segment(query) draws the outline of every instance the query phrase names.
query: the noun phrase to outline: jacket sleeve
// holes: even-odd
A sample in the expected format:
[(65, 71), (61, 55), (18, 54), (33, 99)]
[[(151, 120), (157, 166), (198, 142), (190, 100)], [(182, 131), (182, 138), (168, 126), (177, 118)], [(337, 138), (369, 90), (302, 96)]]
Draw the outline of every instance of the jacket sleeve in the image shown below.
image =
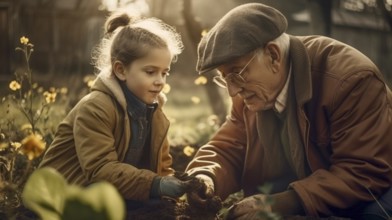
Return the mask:
[(87, 101), (84, 106), (80, 108), (78, 114), (75, 118), (74, 124), (75, 144), (78, 159), (84, 174), (89, 183), (93, 183), (99, 181), (106, 181), (114, 185), (119, 191), (122, 196), (127, 199), (138, 200), (148, 200), (152, 181), (157, 174), (151, 171), (137, 168), (128, 164), (121, 162), (117, 153), (113, 134), (114, 126), (119, 126), (115, 124), (116, 118), (114, 106), (112, 102), (109, 98), (101, 97)]
[(316, 216), (320, 214), (331, 215), (335, 209), (346, 209), (356, 204), (360, 201), (374, 201), (372, 194), (378, 196), (391, 186), (392, 176), (391, 166), (392, 162), (392, 112), (389, 90), (383, 82), (371, 71), (363, 71), (352, 75), (343, 80), (336, 88), (331, 102), (326, 107), (326, 115), (330, 123), (329, 129), (330, 135), (330, 167), (326, 169), (319, 169), (313, 172), (309, 177), (290, 184), (298, 194), (303, 202), (304, 207), (308, 215)]
[(167, 138), (165, 138), (162, 148), (161, 156), (159, 157), (161, 160), (161, 162), (160, 167), (158, 171), (158, 174), (162, 176), (166, 176), (174, 173), (174, 171), (172, 168), (172, 157), (170, 154), (170, 147), (169, 142)]
[(233, 99), (233, 106), (230, 114), (224, 123), (208, 143), (200, 148), (193, 159), (188, 166), (186, 170), (191, 175), (204, 174), (211, 177), (213, 179), (215, 188), (215, 193), (224, 199), (229, 195), (240, 190), (240, 184), (244, 162), (244, 158), (246, 149), (246, 131), (243, 119), (243, 101), (239, 99)]

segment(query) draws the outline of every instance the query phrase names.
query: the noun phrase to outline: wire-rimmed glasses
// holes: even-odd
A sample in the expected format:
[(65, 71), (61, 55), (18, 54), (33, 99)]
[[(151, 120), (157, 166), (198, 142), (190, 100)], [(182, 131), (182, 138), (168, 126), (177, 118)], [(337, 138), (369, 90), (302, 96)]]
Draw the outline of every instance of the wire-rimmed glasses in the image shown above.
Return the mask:
[(252, 61), (256, 56), (257, 53), (255, 53), (252, 57), (241, 70), (241, 71), (237, 73), (233, 72), (229, 73), (224, 77), (222, 75), (218, 75), (213, 77), (213, 82), (217, 84), (218, 86), (223, 88), (227, 88), (227, 84), (233, 84), (240, 87), (244, 85), (246, 82), (242, 75), (242, 74), (247, 67)]

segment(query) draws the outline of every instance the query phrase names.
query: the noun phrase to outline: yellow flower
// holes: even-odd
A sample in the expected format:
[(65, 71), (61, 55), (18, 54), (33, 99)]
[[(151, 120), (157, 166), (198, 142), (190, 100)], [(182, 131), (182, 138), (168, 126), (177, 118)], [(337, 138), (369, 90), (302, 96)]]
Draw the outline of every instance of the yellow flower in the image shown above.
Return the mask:
[(211, 126), (213, 126), (218, 125), (220, 120), (219, 120), (218, 116), (213, 114), (214, 115), (210, 115), (207, 119), (208, 124)]
[(197, 85), (205, 85), (207, 82), (207, 78), (204, 76), (200, 76), (196, 79), (195, 79), (194, 83)]
[(87, 83), (88, 88), (91, 88), (93, 85), (95, 81), (96, 80), (89, 80)]
[(192, 147), (188, 145), (189, 146), (185, 146), (183, 150), (184, 154), (189, 157), (192, 156), (195, 151), (196, 150)]
[(9, 88), (14, 91), (21, 89), (21, 85), (16, 81), (15, 80), (13, 81), (9, 84)]
[(45, 100), (48, 104), (51, 103), (55, 102), (57, 94), (54, 89), (54, 92), (51, 92), (45, 91), (43, 94), (45, 98)]
[(83, 82), (85, 83), (89, 83), (87, 82), (92, 80), (92, 76), (91, 75), (87, 75), (83, 78)]
[(21, 45), (22, 44), (27, 45), (29, 43), (29, 39), (27, 37), (23, 36), (20, 38)]
[(169, 84), (165, 84), (162, 90), (163, 93), (168, 94), (170, 91), (171, 90), (171, 86)]
[(63, 95), (68, 93), (68, 88), (67, 87), (63, 87), (60, 89), (60, 93), (63, 94)]
[(83, 82), (85, 82), (87, 84), (88, 88), (91, 88), (93, 85), (95, 81), (96, 77), (95, 75), (88, 75), (83, 78)]
[(207, 35), (208, 31), (209, 30), (204, 29), (201, 33), (201, 36), (205, 37), (203, 36)]
[(192, 95), (191, 100), (194, 104), (199, 104), (200, 102), (200, 98), (195, 96), (193, 96)]
[(28, 124), (23, 124), (21, 127), (21, 131), (31, 132), (32, 131), (32, 127), (31, 124), (26, 123)]
[(17, 148), (21, 147), (22, 144), (18, 142), (11, 142), (11, 146), (15, 148), (15, 149), (19, 149)]
[(47, 144), (43, 141), (41, 136), (40, 135), (36, 135), (32, 134), (22, 140), (22, 142), (21, 153), (22, 153), (27, 156), (29, 160), (33, 160), (33, 159), (38, 157), (44, 152), (46, 145)]

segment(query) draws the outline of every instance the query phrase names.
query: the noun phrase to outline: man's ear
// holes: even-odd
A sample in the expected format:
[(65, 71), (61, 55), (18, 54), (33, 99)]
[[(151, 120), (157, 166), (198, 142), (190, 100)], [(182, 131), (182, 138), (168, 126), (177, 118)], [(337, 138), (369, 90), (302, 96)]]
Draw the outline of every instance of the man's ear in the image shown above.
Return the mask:
[(115, 61), (113, 64), (113, 72), (118, 79), (122, 81), (125, 81), (126, 80), (125, 73), (125, 68), (122, 62), (120, 61)]
[(279, 47), (276, 43), (272, 42), (270, 42), (265, 46), (265, 50), (268, 56), (267, 57), (268, 61), (266, 62), (270, 62), (270, 66), (272, 71), (275, 73), (281, 71), (282, 63), (282, 55), (281, 51)]

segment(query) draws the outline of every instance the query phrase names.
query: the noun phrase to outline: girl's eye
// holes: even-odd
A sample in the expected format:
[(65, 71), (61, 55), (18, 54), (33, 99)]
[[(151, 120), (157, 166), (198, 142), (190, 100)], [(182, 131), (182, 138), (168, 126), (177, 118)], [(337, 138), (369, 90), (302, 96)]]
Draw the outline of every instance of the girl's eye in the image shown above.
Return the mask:
[(150, 70), (146, 70), (145, 72), (149, 75), (153, 75), (155, 72), (156, 71)]
[(168, 76), (171, 74), (167, 71), (150, 70), (145, 70), (145, 72), (146, 74), (151, 76), (153, 75), (157, 75), (161, 74), (163, 77)]

